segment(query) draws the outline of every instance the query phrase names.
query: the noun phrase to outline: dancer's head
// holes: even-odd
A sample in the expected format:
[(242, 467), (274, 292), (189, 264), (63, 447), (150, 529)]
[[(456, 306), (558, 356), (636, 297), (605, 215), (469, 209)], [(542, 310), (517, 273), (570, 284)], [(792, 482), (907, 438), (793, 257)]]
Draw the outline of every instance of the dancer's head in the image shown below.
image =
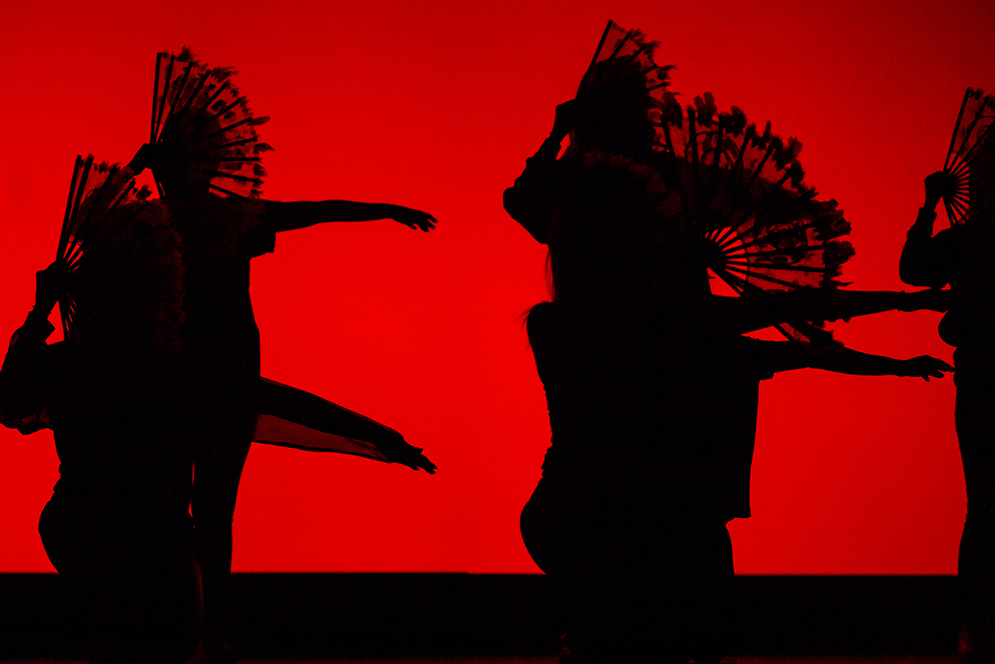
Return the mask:
[(651, 122), (649, 113), (656, 103), (647, 88), (647, 80), (637, 61), (626, 58), (618, 58), (597, 63), (578, 91), (573, 112), (573, 128), (570, 135), (572, 148), (581, 151), (623, 155), (640, 161), (651, 150), (655, 140), (655, 127)]
[(202, 197), (212, 190), (221, 194), (253, 198), (258, 197), (265, 172), (260, 162), (260, 154), (272, 148), (259, 140), (256, 128), (268, 118), (256, 117), (234, 82), (236, 71), (227, 67), (211, 67), (197, 60), (187, 47), (178, 56), (160, 52), (157, 58), (156, 88), (153, 110), (152, 168), (157, 180), (171, 197), (183, 199)]
[(583, 307), (610, 309), (628, 308), (653, 309), (680, 317), (688, 310), (701, 305), (710, 292), (705, 244), (687, 224), (677, 193), (665, 185), (655, 170), (621, 157), (588, 155), (582, 168), (565, 193), (563, 202), (552, 221), (549, 245), (552, 289), (556, 301)]
[(151, 148), (150, 165), (156, 178), (170, 197), (189, 200), (208, 194), (211, 182), (221, 168), (220, 156), (224, 139), (219, 120), (204, 121), (203, 117), (177, 113), (170, 116), (164, 124), (159, 139)]
[(553, 220), (549, 245), (554, 299), (565, 304), (596, 310), (618, 308), (639, 302), (646, 303), (651, 290), (653, 254), (652, 206), (643, 183), (627, 169), (607, 163), (584, 166), (569, 188), (559, 212)]
[(154, 349), (171, 352), (178, 349), (178, 333), (182, 318), (182, 262), (179, 236), (167, 221), (164, 208), (153, 201), (126, 203), (106, 213), (100, 221), (100, 232), (81, 239), (82, 256), (67, 279), (75, 306), (73, 317), (74, 339), (83, 350), (99, 355), (143, 354)]

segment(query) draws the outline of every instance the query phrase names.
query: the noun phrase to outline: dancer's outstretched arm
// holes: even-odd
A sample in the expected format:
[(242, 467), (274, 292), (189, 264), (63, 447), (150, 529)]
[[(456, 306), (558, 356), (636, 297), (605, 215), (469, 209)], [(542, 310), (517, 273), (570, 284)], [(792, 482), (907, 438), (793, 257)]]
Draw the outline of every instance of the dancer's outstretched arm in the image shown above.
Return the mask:
[(277, 232), (297, 229), (330, 222), (355, 222), (385, 219), (392, 219), (413, 229), (418, 228), (426, 232), (434, 228), (437, 220), (429, 213), (393, 204), (367, 203), (340, 200), (283, 202), (264, 200), (263, 202), (266, 219)]
[(813, 368), (851, 375), (920, 377), (927, 381), (931, 378), (942, 378), (944, 372), (953, 371), (953, 367), (941, 359), (925, 355), (903, 360), (860, 352), (838, 345), (820, 347), (789, 341), (762, 341), (739, 336), (738, 342), (743, 349), (764, 358), (763, 364), (773, 373), (805, 368)]
[[(434, 228), (437, 220), (429, 213), (393, 204), (365, 203), (341, 200), (283, 202), (263, 200), (264, 212), (275, 231), (292, 230), (330, 222), (353, 222), (392, 219), (412, 228), (419, 228), (426, 232)], [(146, 143), (136, 153), (127, 167), (131, 174), (137, 175), (147, 168), (154, 158), (154, 148)]]
[(932, 378), (943, 378), (943, 372), (953, 371), (954, 367), (939, 359), (926, 355), (904, 360), (883, 356), (868, 354), (846, 348), (830, 348), (809, 354), (809, 367), (846, 374), (875, 376), (888, 375), (907, 377), (920, 377), (928, 382)]
[(261, 379), (258, 384), (258, 410), (260, 414), (253, 441), (317, 451), (346, 453), (405, 465), (415, 470), (422, 469), (433, 475), (437, 467), (422, 453), (422, 449), (410, 445), (399, 432), (311, 393), (266, 379)]
[(765, 293), (749, 297), (712, 296), (711, 301), (717, 323), (729, 332), (743, 333), (791, 321), (830, 321), (894, 310), (906, 312), (920, 310), (946, 311), (949, 305), (950, 292), (931, 289), (917, 292), (865, 291), (808, 288), (775, 293)]

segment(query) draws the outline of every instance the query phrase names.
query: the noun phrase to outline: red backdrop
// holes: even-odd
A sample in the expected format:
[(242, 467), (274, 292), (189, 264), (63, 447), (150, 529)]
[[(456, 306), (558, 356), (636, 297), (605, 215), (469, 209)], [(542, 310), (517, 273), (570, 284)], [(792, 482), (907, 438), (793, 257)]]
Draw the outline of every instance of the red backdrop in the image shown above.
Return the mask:
[[(545, 296), (544, 251), (502, 211), (500, 196), (550, 129), (555, 104), (571, 97), (608, 17), (661, 41), (658, 60), (675, 64), (674, 89), (689, 97), (710, 89), (721, 107), (738, 104), (754, 122), (772, 121), (775, 133), (801, 137), (808, 181), (845, 208), (857, 253), (843, 273), (856, 289), (898, 289), (897, 263), (906, 230), (922, 200), (922, 177), (940, 167), (965, 86), (995, 87), (995, 6), (988, 0), (896, 0), (820, 2), (742, 0), (690, 3), (587, 0), (482, 2), (374, 0), (359, 3), (107, 2), (84, 9), (71, 2), (9, 2), (5, 9), (0, 115), (5, 153), (0, 166), (1, 333), (13, 332), (33, 302), (33, 274), (52, 260), (75, 154), (125, 162), (147, 137), (155, 51), (189, 45), (205, 62), (239, 67), (238, 83), (259, 114), (273, 117), (260, 133), (277, 150), (267, 155), (265, 197), (280, 200), (338, 198), (399, 203), (432, 211), (441, 225), (427, 236), (390, 222), (326, 225), (280, 236), (275, 253), (253, 261), (252, 294), (261, 331), (264, 375), (305, 388), (398, 428), (441, 467), (435, 476), (359, 459), (254, 445), (245, 469), (235, 520), (235, 570), (536, 572), (518, 533), (518, 513), (534, 486), (549, 434), (544, 400), (522, 324), (522, 313)], [(954, 383), (892, 378), (852, 378), (802, 370), (767, 382), (762, 387), (753, 488), (754, 518), (732, 523), (737, 569), (740, 573), (953, 574), (965, 502), (953, 421)], [(0, 431), (0, 572), (51, 570), (36, 533), (37, 518), (58, 475), (51, 434)], [(937, 314), (888, 314), (836, 326), (837, 336), (856, 349), (905, 357), (928, 353), (950, 360), (951, 350), (936, 337)]]

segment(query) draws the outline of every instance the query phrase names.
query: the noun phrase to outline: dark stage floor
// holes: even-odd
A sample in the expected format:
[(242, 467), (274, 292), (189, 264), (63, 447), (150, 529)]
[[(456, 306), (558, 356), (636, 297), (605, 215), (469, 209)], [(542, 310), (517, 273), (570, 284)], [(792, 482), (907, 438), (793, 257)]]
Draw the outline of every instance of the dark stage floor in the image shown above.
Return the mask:
[[(964, 659), (956, 656), (912, 656), (821, 656), (732, 656), (724, 659), (722, 663), (733, 664), (963, 664)], [(239, 660), (240, 664), (555, 664), (558, 660), (554, 657), (455, 657), (453, 658), (401, 658), (379, 659), (251, 659)], [(80, 660), (3, 660), (4, 664), (86, 664)]]
[[(403, 574), (236, 574), (233, 580), (234, 609), (232, 641), (249, 663), (435, 664), (554, 664), (559, 642), (562, 620), (546, 577), (534, 575)], [(745, 653), (809, 653), (801, 656), (737, 655), (725, 661), (751, 664), (966, 664), (951, 654), (956, 646), (958, 629), (956, 577), (736, 577), (737, 619), (730, 627), (730, 651)], [(85, 629), (54, 574), (0, 575), (0, 664), (69, 663), (85, 652)], [(921, 653), (913, 656), (888, 656), (884, 653)], [(488, 653), (469, 657), (456, 657), (466, 653)]]

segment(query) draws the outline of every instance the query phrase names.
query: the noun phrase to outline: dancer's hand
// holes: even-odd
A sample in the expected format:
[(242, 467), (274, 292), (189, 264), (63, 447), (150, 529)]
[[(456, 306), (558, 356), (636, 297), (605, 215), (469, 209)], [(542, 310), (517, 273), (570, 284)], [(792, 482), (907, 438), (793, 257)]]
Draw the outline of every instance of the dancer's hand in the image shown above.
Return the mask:
[(68, 283), (71, 270), (63, 261), (57, 260), (43, 270), (36, 272), (36, 290), (35, 309), (46, 313), (50, 313), (58, 300), (68, 289)]
[(416, 471), (420, 469), (424, 470), (430, 474), (435, 474), (437, 466), (429, 460), (426, 456), (422, 454), (420, 449), (409, 445), (409, 450), (405, 451), (402, 456), (395, 461), (407, 466)]
[(415, 470), (423, 469), (430, 474), (434, 474), (437, 466), (430, 461), (426, 456), (422, 454), (422, 448), (418, 448), (410, 445), (402, 438), (398, 444), (393, 445), (390, 451), (389, 456), (391, 462), (399, 463)]
[(438, 222), (431, 214), (417, 210), (400, 206), (392, 206), (390, 218), (413, 229), (419, 228), (425, 232), (432, 230)]
[(128, 165), (127, 168), (137, 175), (144, 171), (147, 168), (151, 166), (154, 155), (154, 147), (150, 144), (146, 143), (140, 147)]
[(953, 191), (954, 183), (950, 175), (943, 171), (938, 171), (927, 176), (924, 181), (926, 197), (923, 207), (930, 210), (934, 209), (942, 197), (948, 197)]
[(415, 470), (423, 469), (430, 474), (434, 474), (437, 466), (422, 454), (422, 450), (407, 443), (399, 432), (391, 430), (388, 435), (375, 442), (376, 446), (386, 457), (388, 462), (399, 463)]
[(906, 376), (913, 377), (918, 376), (929, 382), (930, 378), (943, 378), (943, 372), (954, 371), (954, 367), (942, 360), (926, 355), (902, 361), (905, 368), (901, 376)]
[(573, 127), (575, 100), (572, 99), (557, 105), (555, 115), (554, 123), (550, 136), (560, 139), (566, 136)]

